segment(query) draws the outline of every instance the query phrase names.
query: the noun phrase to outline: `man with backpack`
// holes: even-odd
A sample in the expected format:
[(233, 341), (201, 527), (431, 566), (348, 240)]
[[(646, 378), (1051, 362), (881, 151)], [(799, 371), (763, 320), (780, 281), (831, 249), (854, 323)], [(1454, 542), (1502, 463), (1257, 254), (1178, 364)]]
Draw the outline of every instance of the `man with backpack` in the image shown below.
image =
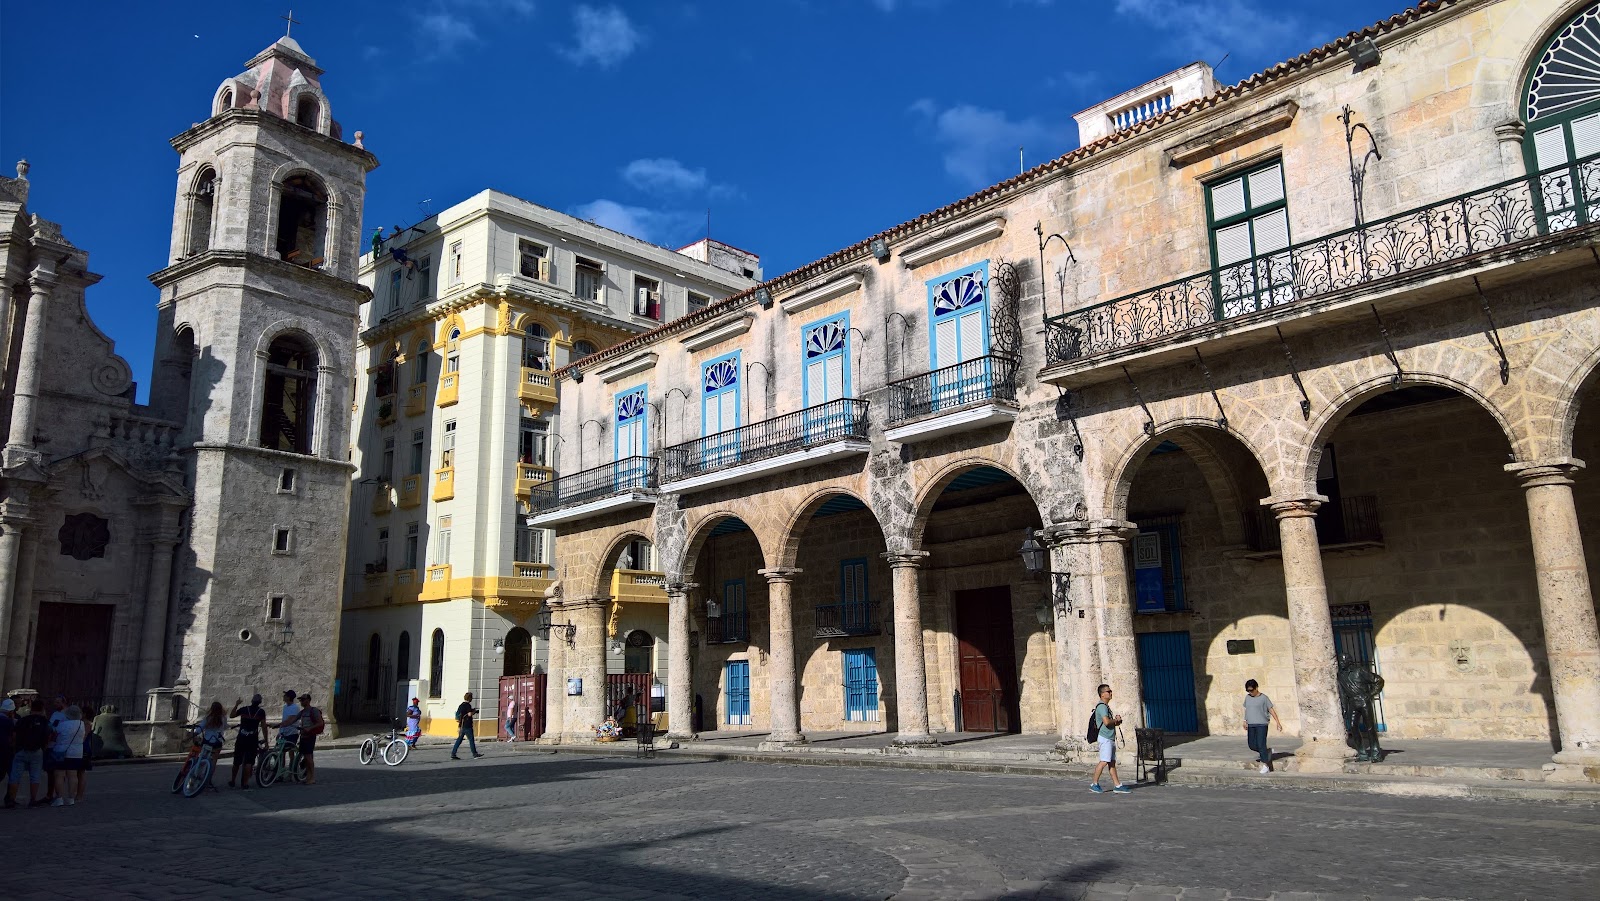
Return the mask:
[(315, 785), (315, 774), (314, 751), (317, 737), (325, 731), (325, 720), (321, 710), (311, 705), (312, 697), (308, 694), (301, 694), (298, 700), (301, 709), (299, 727), (299, 749), (305, 764), (306, 774), (305, 785)]
[(249, 706), (241, 706), (242, 701), (237, 699), (229, 715), (240, 719), (237, 733), (228, 787), (234, 788), (242, 767), (243, 773), (243, 782), (238, 784), (240, 788), (248, 789), (266, 722), (267, 714), (261, 705), (262, 695), (254, 694)]
[(1109, 706), (1113, 693), (1109, 685), (1103, 683), (1098, 686), (1099, 701), (1094, 710), (1090, 725), (1090, 733), (1098, 745), (1099, 759), (1091, 780), (1090, 791), (1097, 793), (1103, 792), (1100, 780), (1102, 772), (1109, 769), (1114, 784), (1113, 793), (1131, 793), (1131, 789), (1121, 782), (1115, 763), (1116, 741), (1116, 728), (1122, 724), (1122, 717), (1115, 715)]
[(51, 729), (49, 721), (42, 713), (42, 705), (35, 704), (30, 712), (16, 722), (14, 733), (15, 750), (10, 770), (4, 805), (7, 809), (17, 807), (16, 800), (17, 790), (25, 775), (30, 778), (30, 796), (29, 807), (42, 807), (50, 802), (41, 796), (44, 785), (44, 767), (45, 749), (51, 739)]

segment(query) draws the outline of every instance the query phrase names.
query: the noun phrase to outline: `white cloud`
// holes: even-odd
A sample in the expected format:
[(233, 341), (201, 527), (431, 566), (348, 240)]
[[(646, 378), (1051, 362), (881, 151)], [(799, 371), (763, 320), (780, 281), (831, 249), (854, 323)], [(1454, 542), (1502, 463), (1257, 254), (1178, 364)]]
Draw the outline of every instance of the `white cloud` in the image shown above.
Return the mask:
[(644, 38), (625, 14), (615, 6), (600, 8), (580, 4), (574, 11), (574, 46), (561, 52), (576, 65), (592, 62), (603, 68), (610, 68), (620, 63), (634, 52), (643, 42)]
[[(435, 0), (429, 8), (418, 15), (417, 39), (425, 54), (431, 57), (451, 56), (467, 45), (476, 43), (481, 39), (476, 20), (486, 17), (497, 17), (507, 13), (519, 16), (530, 16), (537, 9), (533, 0)], [(491, 28), (498, 22), (490, 22)]]
[(942, 109), (926, 97), (912, 104), (909, 111), (922, 118), (931, 131), (934, 142), (942, 148), (942, 160), (946, 172), (962, 182), (975, 186), (992, 183), (1017, 173), (1018, 147), (1025, 147), (1028, 159), (1036, 163), (1059, 154), (1069, 142), (1067, 124), (1049, 124), (1034, 118), (1012, 120), (1003, 112), (963, 103)]
[(666, 158), (632, 160), (620, 171), (624, 180), (637, 189), (653, 193), (684, 193), (697, 192), (706, 188), (708, 181), (705, 169), (691, 170), (675, 159)]
[(1259, 6), (1253, 0), (1116, 0), (1116, 12), (1142, 20), (1152, 29), (1170, 33), (1169, 40), (1174, 50), (1190, 58), (1215, 64), (1227, 53), (1236, 57), (1266, 55), (1276, 59), (1288, 53), (1297, 53), (1320, 42), (1314, 35), (1316, 30), (1299, 17), (1286, 12), (1284, 3)]
[(670, 244), (696, 227), (697, 215), (679, 211), (652, 209), (628, 205), (602, 198), (574, 207), (571, 212), (575, 216), (655, 244)]

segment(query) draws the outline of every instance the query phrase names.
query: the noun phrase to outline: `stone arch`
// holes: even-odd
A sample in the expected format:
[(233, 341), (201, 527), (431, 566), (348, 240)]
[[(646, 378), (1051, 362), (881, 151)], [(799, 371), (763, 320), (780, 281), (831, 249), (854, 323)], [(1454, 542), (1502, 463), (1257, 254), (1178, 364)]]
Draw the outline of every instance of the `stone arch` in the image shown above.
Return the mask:
[(654, 543), (651, 537), (643, 528), (625, 527), (609, 534), (604, 545), (605, 551), (598, 559), (594, 572), (594, 580), (589, 586), (593, 589), (581, 597), (602, 597), (609, 596), (611, 578), (615, 568), (615, 561), (618, 554), (625, 545), (636, 540), (642, 540)]
[[(1510, 83), (1511, 88), (1509, 117), (1526, 123), (1524, 103), (1530, 78), (1541, 56), (1557, 32), (1578, 16), (1594, 0), (1570, 0), (1547, 13), (1537, 26), (1528, 31), (1504, 29), (1496, 31), (1497, 45), (1501, 40), (1514, 45), (1494, 48), (1503, 52), (1505, 58), (1516, 60), (1516, 67), (1511, 70), (1515, 76)], [(1531, 41), (1525, 38), (1531, 35)]]
[(294, 123), (313, 130), (325, 135), (330, 133), (331, 121), (331, 108), (325, 95), (316, 85), (301, 80), (298, 71), (287, 92), (284, 112), (285, 118)]
[[(1221, 511), (1225, 514), (1231, 510), (1243, 513), (1253, 502), (1239, 483), (1237, 466), (1227, 461), (1231, 448), (1243, 451), (1259, 470), (1269, 485), (1268, 469), (1258, 449), (1234, 429), (1226, 428), (1215, 419), (1204, 417), (1184, 417), (1167, 421), (1128, 448), (1113, 465), (1112, 474), (1102, 486), (1097, 509), (1113, 520), (1127, 519), (1129, 496), (1136, 476), (1143, 463), (1163, 442), (1172, 441), (1194, 460), (1201, 471)], [(1223, 516), (1229, 528), (1240, 517)], [(1224, 436), (1230, 440), (1227, 444), (1220, 443)]]
[(310, 433), (307, 438), (306, 451), (311, 456), (327, 457), (328, 453), (324, 445), (330, 432), (329, 411), (335, 409), (332, 400), (336, 379), (328, 376), (345, 369), (334, 349), (321, 339), (311, 324), (299, 318), (289, 318), (275, 322), (261, 332), (255, 351), (256, 362), (252, 396), (251, 415), (259, 415), (266, 398), (270, 350), (273, 344), (281, 338), (290, 336), (310, 344), (313, 349), (316, 365), (314, 391), (310, 413)]
[(242, 108), (246, 106), (250, 98), (249, 90), (235, 80), (230, 78), (221, 83), (214, 94), (212, 105), (213, 116), (222, 114), (233, 108)]
[(1290, 468), (1290, 474), (1300, 485), (1314, 484), (1323, 449), (1341, 422), (1364, 402), (1375, 396), (1410, 385), (1429, 385), (1446, 388), (1472, 400), (1497, 423), (1514, 457), (1521, 460), (1528, 447), (1527, 437), (1520, 435), (1497, 406), (1473, 386), (1451, 377), (1434, 373), (1407, 371), (1401, 381), (1396, 383), (1392, 375), (1375, 375), (1348, 387), (1330, 399), (1305, 427), (1306, 440), (1295, 460), (1285, 462)]
[(704, 548), (717, 524), (728, 519), (738, 519), (749, 528), (758, 546), (764, 567), (773, 567), (775, 558), (772, 549), (776, 543), (773, 538), (765, 534), (758, 520), (730, 507), (718, 507), (695, 520), (685, 531), (687, 538), (683, 546), (682, 556), (676, 561), (676, 566), (670, 571), (680, 573), (686, 578), (694, 571), (694, 562)]
[(458, 313), (452, 313), (439, 323), (433, 342), (436, 346), (442, 346), (451, 340), (460, 340), (449, 338), (453, 331), (459, 331), (460, 335), (465, 335), (467, 330), (466, 324), (462, 316)]
[[(1164, 443), (1170, 442), (1178, 446), (1197, 466), (1217, 506), (1226, 544), (1242, 544), (1245, 540), (1244, 521), (1269, 489), (1267, 470), (1258, 453), (1237, 433), (1208, 418), (1185, 418), (1165, 423), (1124, 455), (1117, 464), (1117, 476), (1106, 485), (1107, 494), (1103, 508), (1112, 520), (1128, 520), (1130, 495), (1136, 476), (1149, 456)], [(1263, 480), (1253, 488), (1241, 480), (1241, 466), (1253, 465)]]
[(855, 490), (841, 486), (829, 486), (817, 490), (799, 504), (784, 526), (777, 548), (776, 566), (780, 568), (793, 567), (798, 557), (800, 542), (815, 512), (830, 499), (838, 497), (848, 497), (860, 502), (869, 512), (887, 541), (889, 532), (871, 504)]
[(196, 172), (186, 196), (189, 204), (185, 240), (185, 255), (194, 255), (211, 249), (220, 179), (217, 169), (209, 164), (203, 164)]
[(1577, 424), (1581, 410), (1581, 401), (1585, 391), (1600, 382), (1600, 346), (1588, 354), (1562, 386), (1556, 404), (1553, 418), (1555, 422), (1555, 446), (1549, 449), (1549, 457), (1572, 457)]
[[(1038, 502), (1043, 493), (1020, 476), (1014, 467), (987, 457), (972, 456), (950, 461), (943, 465), (920, 487), (913, 486), (911, 494), (915, 499), (911, 521), (905, 531), (905, 550), (911, 551), (920, 550), (925, 531), (935, 503), (947, 487), (963, 473), (977, 468), (988, 467), (1005, 473), (1021, 486), (1042, 518), (1044, 507)], [(894, 535), (890, 529), (884, 529), (886, 542)], [(891, 553), (899, 550), (890, 543)]]

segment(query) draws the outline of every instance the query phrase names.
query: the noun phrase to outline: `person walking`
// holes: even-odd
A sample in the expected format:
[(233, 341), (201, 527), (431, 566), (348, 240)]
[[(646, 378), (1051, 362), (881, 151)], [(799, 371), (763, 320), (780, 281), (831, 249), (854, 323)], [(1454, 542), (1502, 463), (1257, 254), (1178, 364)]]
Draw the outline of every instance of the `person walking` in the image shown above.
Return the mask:
[(54, 733), (52, 744), (47, 760), (52, 764), (52, 784), (55, 797), (50, 806), (58, 807), (75, 805), (78, 785), (78, 775), (82, 767), (85, 725), (82, 719), (81, 709), (74, 704), (63, 711), (63, 717)]
[(234, 788), (242, 770), (243, 781), (236, 786), (242, 789), (248, 789), (266, 722), (267, 714), (261, 705), (262, 695), (254, 694), (249, 705), (241, 706), (243, 701), (238, 698), (229, 713), (229, 718), (236, 717), (240, 720), (234, 748), (229, 783), (229, 788)]
[(480, 758), (485, 756), (476, 749), (474, 722), (478, 709), (472, 705), (473, 696), (471, 692), (466, 692), (462, 703), (458, 707), (456, 713), (456, 719), (458, 723), (458, 736), (452, 749), (451, 760), (460, 760), (458, 752), (463, 739), (468, 742), (473, 758)]
[(1108, 685), (1103, 683), (1098, 686), (1099, 701), (1094, 710), (1095, 721), (1099, 723), (1098, 741), (1099, 759), (1091, 780), (1090, 791), (1097, 793), (1103, 792), (1100, 780), (1103, 772), (1109, 770), (1113, 783), (1113, 793), (1130, 793), (1131, 789), (1122, 783), (1116, 768), (1116, 730), (1122, 723), (1122, 717), (1115, 715), (1109, 705), (1114, 692)]
[(317, 737), (321, 735), (325, 728), (325, 720), (321, 710), (312, 705), (312, 697), (308, 694), (301, 694), (298, 699), (301, 710), (300, 717), (300, 727), (298, 731), (298, 743), (306, 772), (305, 785), (315, 785), (315, 763), (314, 756)]
[(1245, 684), (1246, 696), (1243, 702), (1248, 747), (1259, 755), (1260, 773), (1267, 774), (1271, 772), (1271, 752), (1267, 744), (1269, 717), (1276, 724), (1279, 731), (1283, 731), (1282, 723), (1270, 698), (1266, 694), (1259, 692), (1258, 680), (1250, 679)]
[(421, 730), (420, 722), (422, 715), (419, 697), (413, 697), (405, 712), (406, 721), (405, 726), (405, 739), (414, 748), (420, 738)]
[(9, 809), (17, 806), (16, 799), (17, 791), (25, 776), (30, 781), (29, 807), (46, 806), (49, 802), (44, 796), (45, 781), (44, 760), (51, 736), (49, 722), (40, 710), (39, 704), (31, 706), (30, 713), (17, 719), (13, 737), (15, 749), (9, 774), (4, 806)]

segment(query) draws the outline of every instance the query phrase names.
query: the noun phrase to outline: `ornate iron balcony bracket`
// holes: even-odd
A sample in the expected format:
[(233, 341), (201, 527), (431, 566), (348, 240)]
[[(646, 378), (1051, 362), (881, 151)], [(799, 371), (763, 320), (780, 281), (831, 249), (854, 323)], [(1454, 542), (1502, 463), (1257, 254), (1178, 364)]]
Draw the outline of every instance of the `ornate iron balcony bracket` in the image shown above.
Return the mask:
[(1404, 371), (1398, 359), (1385, 324), (1377, 310), (1375, 304), (1369, 303), (1369, 307), (1378, 325), (1378, 329), (1386, 347), (1385, 355), (1397, 371), (1392, 380), (1393, 386), (1398, 387), (1404, 377)]
[[(1066, 249), (1069, 261), (1076, 264), (1075, 256), (1066, 238), (1060, 232), (1047, 235), (1043, 232), (1042, 221), (1037, 221), (1035, 229), (1038, 239), (1041, 288), (1041, 315), (1048, 322), (1048, 315), (1045, 302), (1045, 294), (1047, 287), (1045, 280), (1046, 269), (1044, 259), (1044, 252), (1051, 241), (1059, 240)], [(1065, 270), (1064, 264), (1058, 275), (1058, 297), (1061, 303), (1061, 312), (1065, 314), (1064, 290)]]
[(1474, 275), (1473, 282), (1479, 296), (1489, 327), (1486, 334), (1491, 344), (1499, 356), (1499, 366), (1500, 378), (1503, 385), (1509, 385), (1510, 369), (1509, 362), (1487, 297), (1481, 286), (1478, 278)]
[(1075, 441), (1073, 451), (1078, 460), (1082, 460), (1084, 456), (1084, 446), (1082, 438), (1073, 408), (1073, 393), (1058, 387), (1057, 414), (1058, 420), (1065, 420), (1070, 424), (1074, 433)]
[(1213, 382), (1209, 369), (1202, 356), (1198, 347), (1194, 349), (1208, 390), (1211, 395), (1219, 413), (1219, 424), (1223, 430), (1228, 430), (1228, 420)]
[(1148, 435), (1153, 435), (1155, 430), (1155, 421), (1148, 407), (1142, 398), (1141, 392), (1128, 371), (1125, 364), (1122, 369), (1136, 400), (1146, 415), (1147, 421), (1144, 426), (1144, 432)]
[(1300, 409), (1304, 420), (1309, 421), (1309, 416), (1311, 405), (1309, 398), (1300, 375), (1297, 370), (1290, 348), (1279, 327), (1275, 325), (1274, 327), (1285, 355), (1290, 376), (1293, 382), (1301, 394)]

